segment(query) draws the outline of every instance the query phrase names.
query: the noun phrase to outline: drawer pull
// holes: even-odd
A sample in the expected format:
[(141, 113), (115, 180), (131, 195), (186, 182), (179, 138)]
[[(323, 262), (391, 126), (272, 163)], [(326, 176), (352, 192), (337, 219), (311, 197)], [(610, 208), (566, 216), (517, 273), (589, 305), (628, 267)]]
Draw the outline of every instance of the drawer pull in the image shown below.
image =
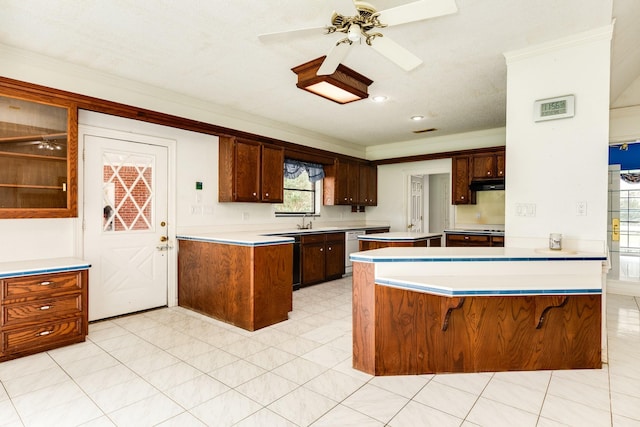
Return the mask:
[(40, 282), (39, 285), (43, 286), (47, 286), (53, 284), (53, 282), (51, 281), (42, 281), (44, 282)]
[(468, 236), (464, 236), (465, 241), (466, 240), (469, 240), (470, 237)]
[(41, 310), (48, 310), (52, 308), (52, 306), (50, 305), (43, 305), (45, 306), (41, 306), (40, 309)]
[(53, 330), (48, 330), (50, 331), (44, 331), (39, 333), (38, 336), (45, 336), (50, 334), (53, 333)]

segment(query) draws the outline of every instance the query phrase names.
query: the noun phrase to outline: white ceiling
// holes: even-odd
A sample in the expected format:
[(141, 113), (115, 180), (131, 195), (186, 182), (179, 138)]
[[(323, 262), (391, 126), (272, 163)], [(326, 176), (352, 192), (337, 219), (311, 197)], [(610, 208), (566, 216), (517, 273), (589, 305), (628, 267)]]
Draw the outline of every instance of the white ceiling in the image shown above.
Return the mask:
[[(353, 46), (343, 63), (373, 80), (369, 93), (389, 96), (389, 102), (377, 104), (368, 100), (339, 105), (295, 88), (296, 77), (291, 68), (325, 54), (340, 36), (323, 34), (266, 43), (257, 40), (259, 34), (328, 24), (335, 5), (346, 0), (130, 0), (88, 1), (0, 0), (0, 43), (49, 56), (118, 76), (171, 90), (221, 106), (259, 116), (356, 144), (373, 145), (505, 126), (506, 68), (503, 53), (607, 25), (616, 17), (612, 66), (612, 101), (637, 79), (640, 68), (640, 0), (455, 0), (459, 10), (456, 14), (385, 29), (383, 33), (421, 58), (425, 63), (410, 72), (405, 72), (364, 44)], [(403, 4), (410, 0), (369, 0), (379, 11)], [(426, 134), (416, 134), (412, 131), (434, 127), (439, 131)], [(427, 116), (423, 122), (411, 122), (409, 117), (417, 114)]]

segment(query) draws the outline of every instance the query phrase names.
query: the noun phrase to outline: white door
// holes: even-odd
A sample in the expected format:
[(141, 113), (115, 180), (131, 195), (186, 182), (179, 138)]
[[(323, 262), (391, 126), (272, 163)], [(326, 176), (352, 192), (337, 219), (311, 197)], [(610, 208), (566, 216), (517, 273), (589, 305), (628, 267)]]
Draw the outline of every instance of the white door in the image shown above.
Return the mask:
[(409, 222), (407, 226), (409, 231), (422, 232), (423, 228), (424, 205), (423, 198), (423, 176), (411, 176), (410, 183), (410, 195)]
[(89, 295), (89, 320), (95, 320), (167, 305), (168, 278), (167, 233), (168, 177), (168, 158), (167, 147), (85, 134), (83, 142), (84, 156), (84, 258), (91, 263)]

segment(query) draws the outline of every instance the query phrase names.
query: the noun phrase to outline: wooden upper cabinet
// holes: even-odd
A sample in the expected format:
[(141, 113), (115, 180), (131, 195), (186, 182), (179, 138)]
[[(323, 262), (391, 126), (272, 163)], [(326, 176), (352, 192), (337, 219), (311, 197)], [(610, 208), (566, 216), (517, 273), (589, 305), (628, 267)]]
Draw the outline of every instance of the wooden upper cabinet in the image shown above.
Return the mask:
[(325, 178), (323, 184), (324, 205), (331, 205), (372, 206), (377, 205), (377, 168), (366, 163), (347, 160), (336, 158), (333, 165), (325, 166)]
[(281, 203), (283, 199), (283, 181), (284, 149), (255, 141), (231, 137), (219, 137), (219, 202), (258, 202)]
[(284, 198), (283, 182), (284, 178), (284, 148), (262, 144), (262, 151), (261, 178), (261, 200), (265, 202), (282, 203)]
[(475, 202), (472, 199), (472, 193), (469, 188), (470, 180), (471, 157), (467, 155), (462, 156), (456, 156), (452, 158), (452, 177), (453, 181), (452, 190), (452, 204), (471, 204)]
[(361, 163), (359, 166), (359, 182), (358, 205), (371, 206), (377, 205), (377, 166)]
[(57, 218), (77, 216), (77, 186), (78, 147), (77, 142), (78, 129), (76, 105), (64, 99), (58, 99), (54, 96), (44, 96), (3, 88), (0, 93), (0, 218)]
[(503, 152), (479, 154), (473, 156), (472, 175), (472, 179), (496, 179), (505, 177), (505, 153)]

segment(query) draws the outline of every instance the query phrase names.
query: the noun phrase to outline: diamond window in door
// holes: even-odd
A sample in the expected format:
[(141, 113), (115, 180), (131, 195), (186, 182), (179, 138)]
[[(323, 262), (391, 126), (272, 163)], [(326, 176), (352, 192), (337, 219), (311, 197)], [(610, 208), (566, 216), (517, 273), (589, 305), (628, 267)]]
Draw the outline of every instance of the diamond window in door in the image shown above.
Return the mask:
[(154, 157), (137, 154), (104, 152), (103, 157), (103, 231), (130, 231), (151, 230), (153, 222), (153, 175)]

